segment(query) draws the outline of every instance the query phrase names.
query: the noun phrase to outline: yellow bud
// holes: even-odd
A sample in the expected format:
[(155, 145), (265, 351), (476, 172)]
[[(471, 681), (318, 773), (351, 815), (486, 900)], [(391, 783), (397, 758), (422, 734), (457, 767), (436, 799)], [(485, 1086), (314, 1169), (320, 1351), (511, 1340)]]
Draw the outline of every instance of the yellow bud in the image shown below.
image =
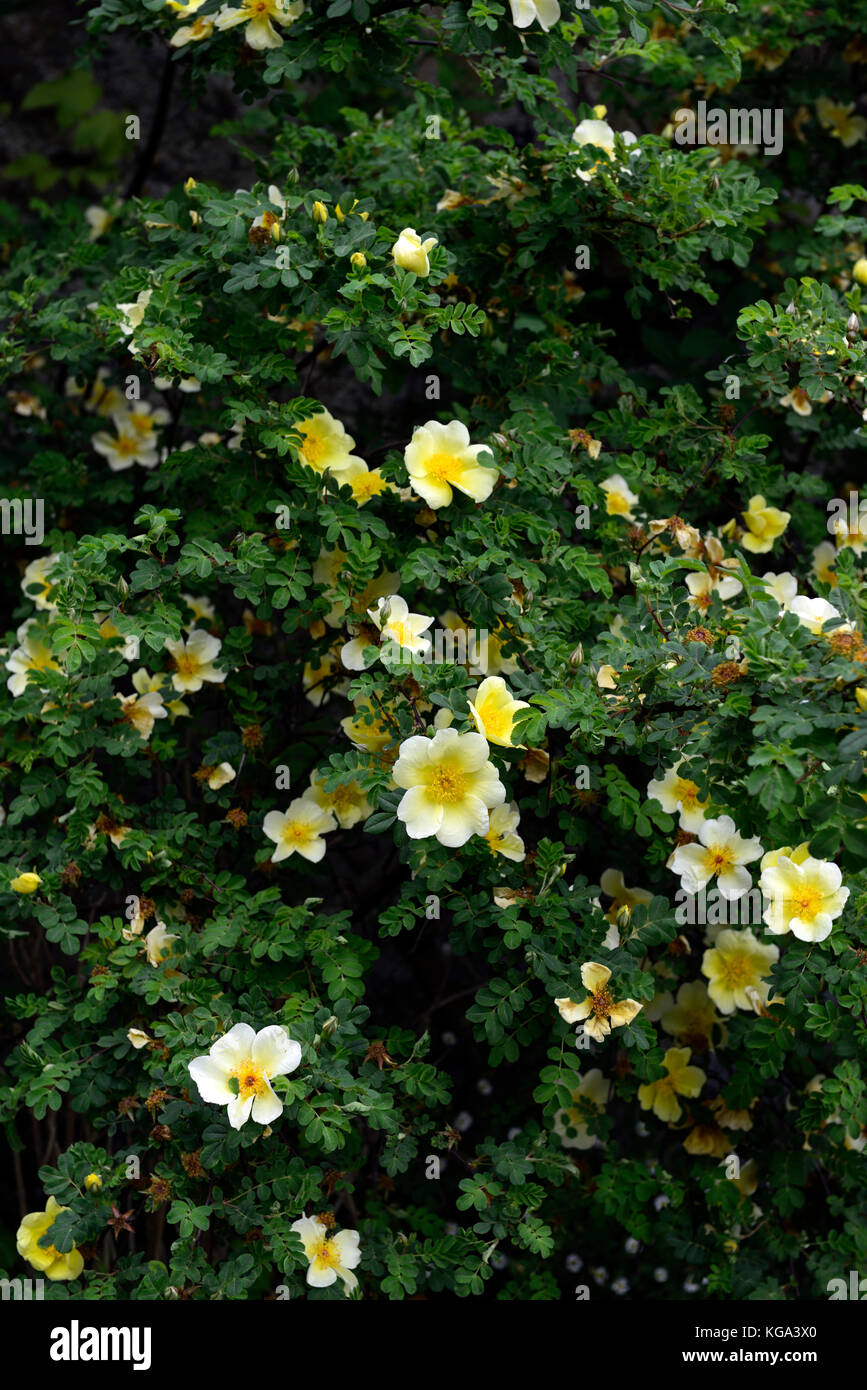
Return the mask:
[(867, 712), (867, 687), (857, 687), (855, 690), (855, 696), (858, 707), (862, 711)]
[(335, 207), (335, 214), (337, 218), (338, 222), (342, 223), (345, 219), (345, 215), (342, 210), (339, 203)]
[(863, 286), (867, 286), (867, 258), (861, 256), (854, 264), (852, 273), (856, 282)]
[(367, 266), (367, 258), (363, 252), (356, 252), (351, 255), (350, 260), (351, 265), (356, 269), (361, 269)]
[(41, 878), (34, 872), (25, 872), (12, 880), (10, 884), (12, 891), (22, 894), (32, 894), (38, 889), (42, 882)]
[(604, 119), (607, 113), (607, 107), (603, 104), (598, 104), (593, 107), (593, 115), (596, 119), (600, 120)]
[(367, 221), (369, 218), (369, 213), (365, 211), (359, 214), (359, 215), (363, 221)]
[(328, 210), (323, 202), (316, 200), (313, 205), (313, 217), (316, 222), (323, 224), (328, 220)]
[(197, 181), (191, 176), (184, 182), (184, 191), (189, 195), (197, 186)]
[(735, 1253), (738, 1249), (738, 1244), (737, 1240), (729, 1239), (723, 1242), (723, 1248), (726, 1253)]
[(90, 1172), (85, 1178), (84, 1183), (85, 1189), (89, 1191), (94, 1190), (99, 1191), (103, 1185), (103, 1181), (100, 1175), (94, 1172)]

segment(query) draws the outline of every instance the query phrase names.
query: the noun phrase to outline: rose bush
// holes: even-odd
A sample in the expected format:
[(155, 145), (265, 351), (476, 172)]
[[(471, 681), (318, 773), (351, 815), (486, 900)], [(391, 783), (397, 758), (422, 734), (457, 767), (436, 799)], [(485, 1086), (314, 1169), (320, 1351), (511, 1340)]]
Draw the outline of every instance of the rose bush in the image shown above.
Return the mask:
[[(3, 205), (5, 688), (0, 714), (4, 971), (5, 1272), (46, 1271), (48, 1299), (492, 1297), (502, 1299), (812, 1299), (865, 1260), (867, 753), (866, 520), (857, 492), (867, 401), (862, 295), (867, 279), (867, 190), (851, 178), (867, 129), (856, 105), (867, 52), (852, 5), (615, 2), (589, 11), (551, 2), (284, 0), (98, 0), (83, 9), (87, 63), (120, 41), (159, 53), (214, 169), (222, 148), (249, 171), (241, 188), (190, 167), (165, 194), (152, 193), (165, 108), (143, 114), (130, 175), (58, 177)], [(761, 140), (680, 144), (678, 113), (699, 104), (781, 114), (783, 150), (768, 155)], [(208, 133), (197, 104), (216, 81), (235, 92), (235, 114)]]

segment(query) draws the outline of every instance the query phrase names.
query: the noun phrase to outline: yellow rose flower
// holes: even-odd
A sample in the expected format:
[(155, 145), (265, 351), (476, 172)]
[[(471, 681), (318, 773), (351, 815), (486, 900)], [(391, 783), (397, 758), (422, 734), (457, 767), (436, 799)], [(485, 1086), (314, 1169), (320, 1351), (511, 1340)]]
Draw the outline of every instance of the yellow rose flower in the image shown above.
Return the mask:
[(84, 1267), (83, 1257), (74, 1245), (69, 1252), (59, 1252), (54, 1245), (43, 1246), (38, 1243), (53, 1225), (58, 1215), (68, 1209), (59, 1205), (54, 1197), (50, 1195), (44, 1212), (34, 1212), (24, 1217), (17, 1231), (16, 1242), (18, 1253), (33, 1267), (50, 1280), (55, 1281), (72, 1280), (78, 1278)]
[(402, 743), (393, 772), (394, 783), (405, 791), (396, 813), (412, 839), (433, 837), (448, 847), (461, 847), (474, 835), (486, 836), (490, 828), (489, 811), (505, 802), (505, 790), (488, 755), (488, 744), (480, 734), (460, 734), (452, 728), (437, 729), (433, 739), (414, 735)]
[(25, 872), (14, 878), (10, 883), (11, 890), (19, 894), (28, 895), (33, 893), (41, 886), (42, 880), (39, 875), (34, 872)]
[(421, 277), (427, 277), (430, 272), (429, 252), (437, 243), (437, 238), (430, 237), (423, 241), (419, 238), (414, 229), (408, 227), (403, 230), (391, 249), (391, 253), (396, 264), (403, 269), (412, 272)]
[(325, 841), (321, 837), (336, 828), (336, 822), (331, 812), (323, 809), (316, 801), (303, 797), (292, 800), (286, 812), (270, 811), (263, 820), (263, 832), (278, 846), (272, 855), (273, 862), (279, 862), (296, 852), (311, 863), (319, 862), (324, 856), (326, 849)]
[(342, 474), (352, 465), (364, 464), (362, 459), (352, 453), (355, 442), (347, 433), (343, 425), (324, 409), (318, 413), (293, 425), (293, 429), (302, 435), (302, 442), (298, 449), (302, 463), (320, 475), (327, 470), (342, 478)]
[(708, 994), (722, 1014), (733, 1014), (737, 1008), (748, 1010), (754, 1009), (748, 990), (761, 991), (772, 966), (780, 957), (777, 945), (761, 943), (748, 928), (741, 931), (726, 929), (719, 933), (712, 948), (705, 951), (702, 962), (702, 973), (709, 979)]
[(641, 1004), (630, 998), (616, 1002), (608, 987), (611, 976), (611, 970), (597, 962), (585, 962), (581, 968), (581, 981), (589, 993), (583, 1001), (577, 1002), (567, 997), (554, 999), (554, 1002), (562, 1018), (568, 1023), (584, 1020), (584, 1032), (597, 1041), (602, 1041), (610, 1032), (613, 1027), (625, 1026), (633, 1020), (641, 1009)]
[(515, 717), (520, 710), (531, 708), (527, 702), (514, 699), (502, 677), (487, 677), (469, 697), (469, 709), (477, 729), (489, 742), (502, 747), (525, 747), (511, 742)]
[(681, 1116), (683, 1111), (677, 1096), (698, 1097), (706, 1080), (706, 1075), (700, 1068), (689, 1065), (691, 1053), (689, 1048), (669, 1048), (665, 1054), (663, 1062), (667, 1075), (661, 1079), (639, 1086), (638, 1097), (642, 1110), (651, 1110), (659, 1119), (674, 1124)]
[(404, 459), (411, 484), (416, 493), (434, 510), (449, 505), (453, 499), (453, 487), (478, 502), (484, 501), (490, 496), (499, 475), (496, 469), (482, 466), (478, 461), (478, 455), (491, 452), (483, 445), (472, 445), (466, 425), (454, 419), (447, 426), (437, 421), (430, 421), (414, 430), (412, 439), (405, 449)]
[(765, 498), (760, 494), (752, 497), (747, 510), (742, 514), (747, 527), (742, 540), (745, 549), (753, 553), (765, 553), (771, 550), (775, 541), (784, 533), (790, 519), (790, 514), (766, 505)]

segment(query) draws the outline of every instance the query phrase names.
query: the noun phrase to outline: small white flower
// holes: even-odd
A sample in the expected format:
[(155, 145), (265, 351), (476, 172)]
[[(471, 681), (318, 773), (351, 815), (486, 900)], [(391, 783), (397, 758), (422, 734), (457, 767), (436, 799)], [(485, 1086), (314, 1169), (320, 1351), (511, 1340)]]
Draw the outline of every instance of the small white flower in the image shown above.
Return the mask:
[(625, 1242), (624, 1247), (627, 1254), (634, 1255), (640, 1250), (640, 1243), (635, 1237), (628, 1237)]
[(692, 895), (698, 894), (715, 875), (720, 892), (726, 900), (737, 900), (750, 890), (752, 882), (751, 875), (744, 865), (761, 856), (763, 852), (760, 841), (754, 837), (747, 840), (740, 836), (731, 817), (723, 816), (718, 818), (705, 820), (698, 829), (699, 842), (680, 846), (674, 852), (668, 862), (669, 867), (680, 876), (682, 889)]
[(781, 611), (787, 611), (797, 595), (797, 578), (789, 572), (777, 574), (767, 572), (761, 577), (767, 593), (778, 602)]
[(836, 619), (839, 625), (833, 630), (837, 632), (850, 632), (852, 628), (851, 624), (842, 621), (841, 615), (834, 605), (821, 598), (809, 598), (805, 596), (798, 596), (790, 602), (789, 609), (808, 630), (815, 635), (822, 635), (825, 622)]
[(528, 28), (537, 19), (543, 31), (547, 32), (559, 21), (561, 12), (558, 0), (509, 0), (514, 25), (519, 29)]
[(619, 1295), (624, 1295), (629, 1292), (630, 1286), (628, 1280), (621, 1276), (614, 1280), (611, 1286), (612, 1292)]
[(299, 1066), (302, 1058), (300, 1045), (280, 1025), (272, 1025), (257, 1032), (248, 1024), (238, 1023), (212, 1045), (209, 1054), (194, 1058), (187, 1067), (202, 1099), (209, 1103), (226, 1105), (230, 1125), (237, 1130), (250, 1118), (264, 1126), (276, 1121), (282, 1113), (284, 1106), (271, 1087), (270, 1078), (292, 1072)]
[(583, 1260), (578, 1254), (570, 1253), (565, 1260), (565, 1268), (571, 1273), (578, 1273), (583, 1267)]

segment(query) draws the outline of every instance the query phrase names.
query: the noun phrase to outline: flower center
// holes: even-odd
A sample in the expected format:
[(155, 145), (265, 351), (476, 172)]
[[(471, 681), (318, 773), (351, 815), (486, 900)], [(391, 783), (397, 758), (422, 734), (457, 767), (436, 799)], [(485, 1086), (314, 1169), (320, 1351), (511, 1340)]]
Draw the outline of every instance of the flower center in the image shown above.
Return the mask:
[(622, 515), (628, 513), (630, 509), (630, 505), (628, 500), (624, 494), (616, 491), (607, 491), (607, 497), (609, 514), (615, 514)]
[(186, 652), (177, 655), (174, 659), (177, 672), (181, 675), (187, 677), (191, 677), (195, 675), (199, 668), (199, 663), (196, 657)]
[(306, 463), (320, 472), (324, 466), (325, 440), (313, 424), (296, 426), (304, 437), (304, 441), (300, 451)]
[(753, 978), (753, 971), (750, 961), (743, 954), (725, 957), (722, 971), (726, 986), (730, 988), (737, 986)]
[(511, 719), (507, 711), (493, 707), (489, 702), (479, 710), (485, 729), (494, 737), (506, 737), (511, 731)]
[(121, 435), (118, 439), (115, 448), (115, 452), (124, 457), (128, 457), (137, 453), (139, 445), (138, 441), (134, 436), (126, 435)]
[(314, 1258), (316, 1262), (329, 1268), (337, 1266), (339, 1262), (339, 1255), (332, 1241), (327, 1237), (323, 1237), (321, 1241), (317, 1244)]
[(698, 785), (689, 779), (678, 778), (676, 784), (675, 796), (682, 802), (685, 807), (691, 807), (696, 805), (698, 801)]
[(243, 1100), (249, 1099), (251, 1096), (258, 1097), (267, 1093), (267, 1080), (261, 1067), (251, 1060), (246, 1062), (231, 1074), (237, 1079), (239, 1090), (239, 1097)]
[(434, 453), (426, 460), (425, 469), (429, 477), (440, 483), (447, 483), (461, 476), (462, 468), (459, 459), (448, 453), (439, 451)]
[(466, 779), (463, 773), (453, 768), (437, 767), (434, 772), (429, 787), (429, 792), (433, 799), (440, 803), (453, 804), (462, 800), (466, 794)]
[(811, 921), (822, 908), (823, 896), (817, 889), (802, 885), (798, 890), (798, 894), (793, 903), (794, 915), (803, 920)]
[(607, 1017), (610, 1013), (614, 1005), (613, 999), (609, 991), (603, 985), (591, 998), (591, 1012), (597, 1017)]
[(311, 837), (311, 833), (309, 825), (305, 822), (301, 821), (292, 821), (284, 829), (282, 838), (286, 842), (296, 844), (306, 843)]
[(713, 845), (708, 847), (705, 856), (706, 867), (710, 869), (712, 873), (718, 874), (733, 865), (733, 858), (730, 850), (726, 846)]

